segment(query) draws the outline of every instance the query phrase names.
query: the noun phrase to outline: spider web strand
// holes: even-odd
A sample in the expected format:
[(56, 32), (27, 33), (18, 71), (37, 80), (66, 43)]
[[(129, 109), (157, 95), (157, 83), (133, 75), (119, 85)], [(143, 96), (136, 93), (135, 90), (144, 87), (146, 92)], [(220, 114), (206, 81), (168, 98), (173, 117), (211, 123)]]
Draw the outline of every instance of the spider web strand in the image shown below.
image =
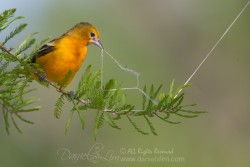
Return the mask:
[[(200, 68), (204, 63), (210, 56), (211, 54), (215, 49), (221, 41), (229, 31), (231, 28), (239, 18), (241, 15), (243, 13), (250, 3), (250, 0), (248, 2), (242, 9), (238, 14), (234, 20), (232, 22), (221, 36), (218, 41), (214, 44), (210, 51), (209, 51), (205, 57), (197, 67), (191, 75), (184, 84), (185, 85), (187, 85), (193, 77), (198, 71)], [(177, 97), (179, 94), (183, 89), (181, 89), (176, 95), (175, 97)]]
[[(139, 80), (140, 75), (141, 74), (136, 71), (129, 68), (125, 67), (119, 63), (120, 62), (116, 59), (109, 53), (105, 50), (104, 51), (115, 63), (121, 70), (126, 71), (130, 73), (136, 77), (136, 86), (134, 87), (121, 88), (121, 90), (136, 90), (142, 93), (147, 99), (151, 101), (156, 105), (157, 105), (157, 101), (153, 100), (155, 99), (150, 98), (150, 96), (145, 92), (139, 88), (140, 84), (140, 78)], [(102, 57), (101, 62), (102, 60), (101, 65), (102, 63), (101, 72), (101, 80), (103, 79), (103, 60), (104, 62), (103, 57), (103, 50), (102, 53)], [(110, 89), (113, 91), (118, 90), (116, 89)], [(104, 83), (103, 82), (103, 81), (100, 82)]]

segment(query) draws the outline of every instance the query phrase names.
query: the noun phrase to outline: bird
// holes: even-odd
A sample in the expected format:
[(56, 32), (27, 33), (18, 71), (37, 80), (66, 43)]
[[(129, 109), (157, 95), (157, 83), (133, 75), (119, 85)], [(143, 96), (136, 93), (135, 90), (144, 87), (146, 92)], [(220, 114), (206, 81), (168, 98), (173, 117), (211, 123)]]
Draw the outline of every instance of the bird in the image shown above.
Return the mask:
[[(70, 29), (65, 33), (58, 38), (54, 39), (40, 47), (33, 55), (31, 59), (31, 63), (38, 64), (43, 71), (43, 75), (39, 75), (38, 78), (46, 79), (55, 83), (59, 85), (63, 88), (65, 88), (69, 85), (80, 68), (86, 57), (88, 48), (87, 49), (88, 45), (92, 44), (97, 46), (101, 49), (104, 49), (102, 44), (100, 41), (100, 36), (99, 32), (96, 27), (91, 24), (87, 22), (80, 22)], [(65, 82), (65, 78), (69, 73), (69, 76)]]

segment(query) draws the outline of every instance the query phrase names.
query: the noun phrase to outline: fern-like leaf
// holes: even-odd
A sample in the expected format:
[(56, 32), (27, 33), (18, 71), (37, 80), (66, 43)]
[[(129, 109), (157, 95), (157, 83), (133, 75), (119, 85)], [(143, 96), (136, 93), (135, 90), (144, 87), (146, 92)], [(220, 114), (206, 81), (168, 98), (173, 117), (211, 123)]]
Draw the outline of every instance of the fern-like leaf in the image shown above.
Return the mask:
[(156, 131), (153, 125), (149, 120), (147, 117), (147, 116), (144, 115), (144, 117), (148, 124), (152, 133), (152, 134), (157, 135)]
[(7, 42), (18, 34), (24, 30), (27, 25), (28, 24), (20, 24), (19, 26), (15, 28), (16, 29), (11, 32), (10, 33), (5, 39), (2, 43), (2, 45), (6, 44)]
[(36, 40), (33, 38), (32, 37), (36, 34), (38, 33), (33, 33), (29, 35), (28, 35), (26, 39), (20, 44), (15, 52), (15, 56), (16, 54), (17, 56), (21, 54), (21, 53), (25, 51), (33, 45), (34, 45)]
[(96, 141), (98, 131), (101, 127), (103, 125), (104, 119), (104, 113), (100, 111), (97, 111), (96, 118), (95, 118), (94, 133), (94, 138)]
[(61, 95), (57, 100), (55, 104), (54, 115), (55, 117), (59, 119), (61, 115), (63, 104), (64, 106), (64, 96), (62, 93)]
[(113, 118), (111, 118), (109, 114), (104, 114), (104, 118), (107, 123), (113, 128), (118, 129), (122, 129), (115, 124), (117, 123), (115, 123)]
[(142, 131), (136, 124), (129, 116), (126, 116), (131, 124), (137, 132), (138, 132), (144, 135), (148, 135), (149, 133)]

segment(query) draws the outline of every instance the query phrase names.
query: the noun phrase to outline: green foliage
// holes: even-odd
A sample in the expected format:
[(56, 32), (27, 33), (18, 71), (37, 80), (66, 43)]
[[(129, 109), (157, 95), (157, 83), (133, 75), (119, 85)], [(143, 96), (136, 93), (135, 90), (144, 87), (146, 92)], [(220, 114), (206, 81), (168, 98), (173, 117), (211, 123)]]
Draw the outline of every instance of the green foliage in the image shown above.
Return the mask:
[(130, 123), (136, 131), (144, 135), (148, 135), (150, 133), (145, 132), (139, 128), (135, 122), (127, 115), (126, 117), (127, 117)]
[[(140, 128), (136, 122), (138, 117), (142, 118), (148, 126), (151, 133), (157, 136), (156, 129), (151, 121), (154, 119), (160, 120), (172, 124), (177, 124), (181, 122), (171, 121), (173, 114), (175, 117), (191, 118), (196, 117), (200, 114), (205, 113), (204, 111), (194, 111), (188, 108), (195, 105), (183, 105), (184, 93), (179, 94), (180, 90), (185, 89), (187, 85), (182, 86), (176, 89), (174, 87), (174, 80), (170, 86), (168, 93), (161, 92), (163, 85), (156, 87), (152, 84), (148, 90), (146, 85), (143, 90), (146, 93), (142, 95), (142, 109), (137, 110), (136, 106), (126, 103), (126, 94), (122, 89), (122, 85), (118, 85), (115, 79), (111, 79), (104, 83), (101, 82), (101, 71), (92, 71), (91, 64), (86, 69), (80, 81), (77, 89), (75, 93), (65, 91), (62, 87), (66, 84), (71, 74), (70, 70), (64, 80), (59, 86), (47, 80), (42, 82), (35, 80), (41, 84), (54, 87), (61, 94), (55, 103), (54, 116), (59, 119), (63, 110), (64, 105), (70, 103), (71, 107), (65, 129), (65, 134), (68, 130), (72, 122), (74, 114), (77, 113), (79, 119), (83, 130), (85, 126), (85, 121), (84, 112), (90, 110), (97, 110), (94, 122), (94, 138), (96, 139), (99, 129), (105, 124), (115, 129), (121, 129), (117, 124), (123, 117), (127, 118), (129, 124), (139, 133), (146, 135), (150, 134)], [(29, 93), (36, 90), (29, 88), (29, 83), (33, 81), (35, 77), (31, 77), (43, 71), (38, 66), (29, 64), (31, 57), (49, 38), (44, 39), (38, 44), (34, 48), (29, 55), (25, 52), (34, 45), (36, 40), (33, 38), (36, 33), (31, 34), (25, 39), (21, 43), (15, 50), (5, 48), (5, 44), (16, 37), (27, 25), (22, 23), (7, 35), (5, 39), (0, 44), (0, 104), (2, 109), (5, 125), (5, 129), (9, 134), (10, 120), (17, 131), (22, 132), (16, 122), (16, 118), (27, 123), (33, 123), (20, 116), (24, 112), (31, 112), (39, 110), (40, 106), (35, 106), (36, 98), (28, 98)], [(8, 27), (13, 22), (23, 17), (14, 17), (15, 9), (9, 9), (0, 14), (0, 33)]]
[(9, 27), (10, 24), (16, 20), (23, 18), (22, 16), (14, 17), (14, 12), (15, 14), (16, 9), (8, 9), (10, 10), (5, 10), (4, 12), (0, 14), (0, 31), (2, 31), (8, 27)]
[(12, 38), (18, 34), (23, 30), (24, 30), (27, 25), (28, 24), (20, 24), (19, 26), (12, 31), (11, 32), (5, 39), (2, 43), (4, 45), (5, 44)]
[(104, 119), (104, 113), (100, 111), (97, 111), (96, 117), (95, 120), (94, 133), (94, 137), (96, 141), (98, 131), (101, 127), (103, 125)]
[(66, 95), (62, 94), (61, 95), (58, 99), (55, 104), (54, 112), (54, 116), (59, 119), (61, 115), (62, 108), (64, 104), (64, 96)]
[[(4, 44), (5, 44), (12, 39), (18, 34), (25, 28), (27, 24), (21, 24), (12, 31), (6, 37), (3, 42), (0, 43), (1, 50), (0, 55), (0, 99), (1, 110), (2, 110), (4, 116), (5, 126), (7, 132), (9, 135), (9, 127), (11, 126), (10, 122), (12, 122), (15, 128), (20, 132), (21, 131), (17, 124), (16, 119), (17, 119), (30, 124), (34, 123), (22, 117), (21, 114), (25, 112), (31, 112), (39, 110), (41, 108), (38, 106), (34, 106), (33, 104), (38, 101), (36, 98), (26, 98), (30, 93), (34, 91), (34, 89), (29, 88), (29, 84), (32, 80), (20, 71), (23, 70), (25, 71), (27, 64), (22, 57), (19, 58), (11, 54), (11, 51), (4, 48)], [(9, 27), (10, 24), (16, 20), (23, 18), (21, 17), (13, 17), (16, 9), (7, 10), (0, 14), (0, 34), (4, 30)], [(24, 42), (19, 46), (17, 51), (18, 55), (24, 52), (33, 45), (34, 39), (24, 43)]]

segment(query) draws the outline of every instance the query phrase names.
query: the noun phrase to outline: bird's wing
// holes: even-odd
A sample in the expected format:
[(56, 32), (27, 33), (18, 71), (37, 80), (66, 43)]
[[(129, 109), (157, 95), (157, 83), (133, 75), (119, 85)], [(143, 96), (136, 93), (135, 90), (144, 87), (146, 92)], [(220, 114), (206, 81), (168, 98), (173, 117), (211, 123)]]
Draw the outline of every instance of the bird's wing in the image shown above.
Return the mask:
[(45, 55), (53, 51), (54, 50), (55, 50), (54, 40), (50, 41), (50, 42), (45, 44), (40, 48), (39, 49), (33, 56), (31, 62), (31, 63), (35, 63), (37, 58)]

